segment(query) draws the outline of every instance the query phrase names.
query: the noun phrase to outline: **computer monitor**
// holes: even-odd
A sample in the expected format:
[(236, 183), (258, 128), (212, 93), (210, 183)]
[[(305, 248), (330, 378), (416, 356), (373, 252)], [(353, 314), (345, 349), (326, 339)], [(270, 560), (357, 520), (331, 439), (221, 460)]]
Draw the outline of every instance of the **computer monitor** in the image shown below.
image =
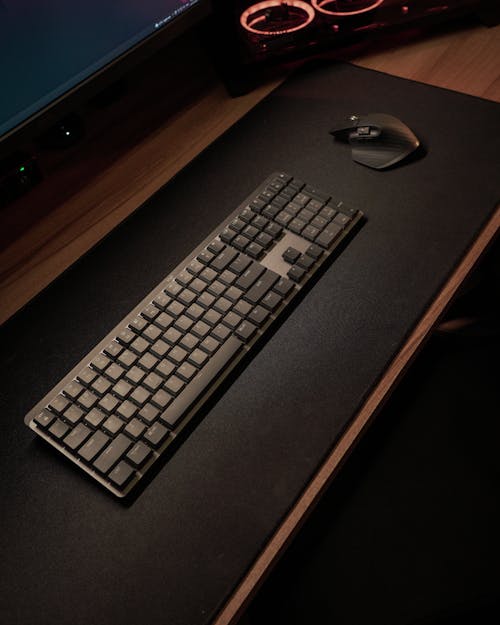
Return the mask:
[(115, 80), (134, 65), (143, 60), (210, 12), (210, 0), (87, 0), (80, 2), (70, 2), (66, 0), (0, 0), (0, 157), (5, 156), (27, 137), (31, 138), (65, 115), (77, 104), (89, 98)]

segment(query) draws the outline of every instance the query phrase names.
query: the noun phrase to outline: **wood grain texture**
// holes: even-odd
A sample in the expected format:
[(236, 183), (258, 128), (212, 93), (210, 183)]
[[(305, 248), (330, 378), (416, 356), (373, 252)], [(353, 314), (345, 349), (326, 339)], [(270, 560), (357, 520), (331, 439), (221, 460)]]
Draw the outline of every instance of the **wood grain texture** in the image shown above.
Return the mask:
[(459, 31), (448, 26), (445, 31), (432, 34), (406, 42), (395, 36), (393, 47), (385, 44), (383, 48), (365, 53), (352, 60), (361, 66), (437, 86), (500, 102), (500, 26), (494, 28), (478, 27), (470, 28), (461, 24)]
[(461, 285), (473, 268), (500, 228), (500, 206), (494, 215), (426, 312), (404, 345), (328, 457), (315, 475), (244, 578), (216, 619), (213, 625), (235, 625), (241, 615), (283, 552), (302, 526), (350, 453), (372, 420), (383, 406), (407, 368), (411, 363), (427, 337)]
[[(230, 98), (214, 74), (202, 50), (191, 42), (188, 50), (181, 48), (185, 63), (184, 74), (194, 83), (176, 112), (165, 111), (160, 95), (175, 87), (170, 82), (159, 92), (157, 75), (149, 87), (147, 81), (141, 84), (140, 95), (123, 102), (124, 117), (116, 122), (116, 109), (104, 116), (106, 123), (97, 124), (86, 143), (62, 157), (53, 167), (53, 174), (40, 186), (0, 214), (0, 323), (6, 320), (101, 239), (280, 83), (279, 78), (263, 85), (248, 95), (235, 99)], [(361, 66), (500, 101), (500, 27), (490, 28), (476, 26), (403, 40), (393, 39), (382, 48), (379, 44), (347, 58)], [(153, 95), (147, 98), (148, 87)]]

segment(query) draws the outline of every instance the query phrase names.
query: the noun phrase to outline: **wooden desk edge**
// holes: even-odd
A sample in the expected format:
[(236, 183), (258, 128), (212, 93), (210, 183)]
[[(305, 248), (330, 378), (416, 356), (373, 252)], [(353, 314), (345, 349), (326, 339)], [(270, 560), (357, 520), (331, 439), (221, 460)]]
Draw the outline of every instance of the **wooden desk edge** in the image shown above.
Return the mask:
[(273, 536), (215, 619), (214, 625), (234, 625), (245, 609), (290, 542), (302, 526), (341, 466), (365, 430), (382, 406), (430, 333), (435, 324), (452, 299), (460, 286), (469, 274), (500, 228), (500, 206), (497, 206), (496, 211), (421, 319), (406, 342), (348, 427), (326, 460), (317, 472)]

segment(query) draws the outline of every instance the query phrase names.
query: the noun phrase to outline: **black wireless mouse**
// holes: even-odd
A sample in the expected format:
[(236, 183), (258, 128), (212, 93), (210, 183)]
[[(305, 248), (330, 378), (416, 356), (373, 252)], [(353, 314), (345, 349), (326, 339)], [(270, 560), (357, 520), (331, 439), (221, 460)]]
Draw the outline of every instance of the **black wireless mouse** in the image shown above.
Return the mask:
[(342, 124), (337, 125), (330, 132), (337, 140), (348, 141), (352, 148), (352, 156), (353, 160), (369, 167), (377, 169), (384, 169), (394, 165), (405, 158), (417, 149), (421, 143), (410, 129), (401, 121), (392, 115), (380, 113), (374, 113), (365, 115), (352, 115)]

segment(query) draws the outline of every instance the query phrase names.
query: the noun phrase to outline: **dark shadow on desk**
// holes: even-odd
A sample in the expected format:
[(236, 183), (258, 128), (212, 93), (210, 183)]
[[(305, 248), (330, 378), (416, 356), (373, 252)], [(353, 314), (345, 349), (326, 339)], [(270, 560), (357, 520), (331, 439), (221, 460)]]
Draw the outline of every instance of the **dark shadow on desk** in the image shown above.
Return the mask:
[[(497, 315), (497, 334), (480, 331), (433, 337), (323, 499), (248, 611), (246, 625), (333, 623), (337, 625), (468, 625), (474, 623), (486, 625), (500, 622), (500, 593), (498, 581), (500, 506), (499, 480), (500, 476), (498, 361), (500, 338)], [(491, 302), (487, 312), (499, 302), (498, 283), (476, 285), (473, 291), (481, 313), (487, 301)], [(450, 312), (461, 311), (472, 302), (458, 302)], [(485, 275), (498, 275), (490, 268)]]

